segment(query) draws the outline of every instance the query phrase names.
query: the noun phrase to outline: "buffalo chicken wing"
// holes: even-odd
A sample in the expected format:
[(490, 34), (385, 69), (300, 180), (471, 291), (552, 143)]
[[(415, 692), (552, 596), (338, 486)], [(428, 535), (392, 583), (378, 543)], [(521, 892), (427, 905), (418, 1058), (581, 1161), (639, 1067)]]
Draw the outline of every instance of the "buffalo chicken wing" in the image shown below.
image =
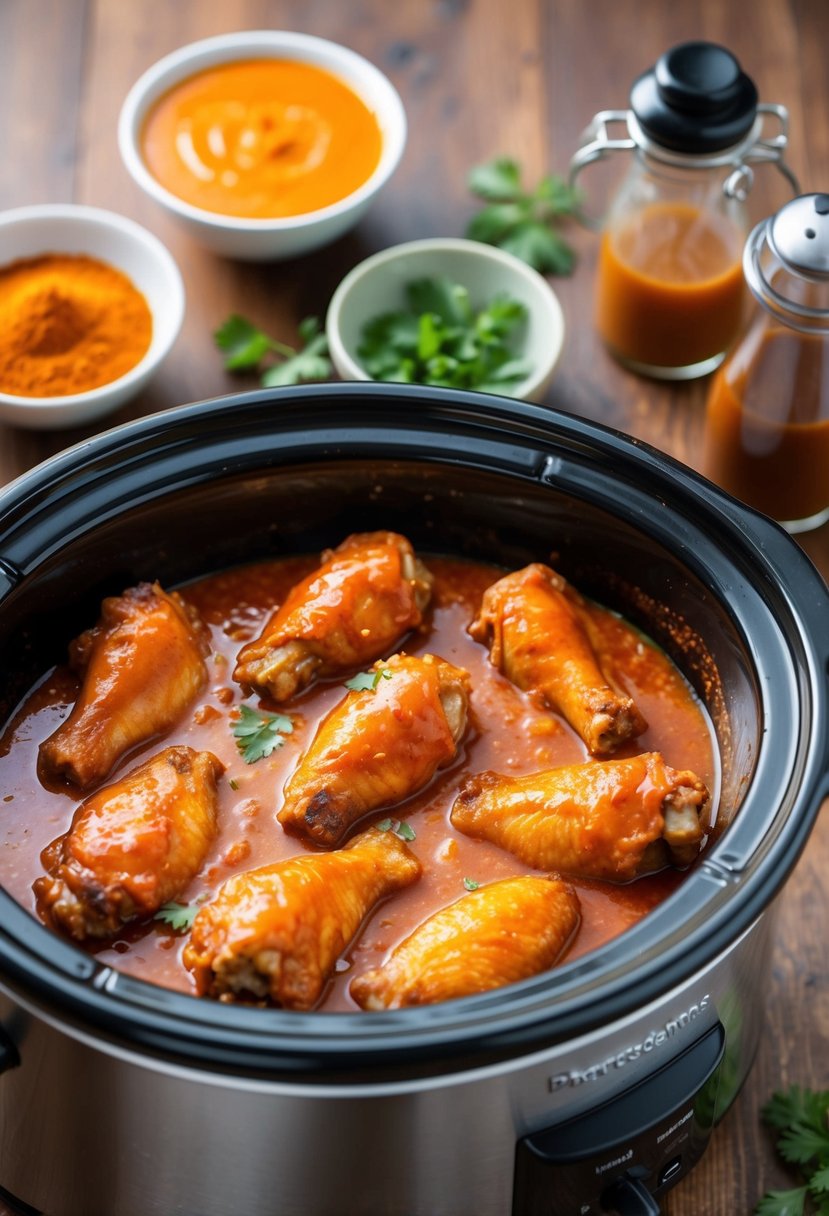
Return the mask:
[(396, 805), (426, 786), (439, 768), (453, 760), (466, 727), (469, 686), (468, 673), (433, 655), (418, 657), (396, 655), (375, 665), (371, 687), (350, 692), (323, 720), (309, 748), (284, 788), (284, 805), (277, 818), (285, 828), (300, 832), (322, 845), (335, 845), (354, 823), (369, 812)]
[(479, 615), (468, 631), (475, 640), (489, 643), (492, 663), (519, 688), (539, 695), (549, 707), (562, 714), (594, 755), (605, 755), (646, 730), (646, 724), (632, 699), (609, 686), (590, 640), (583, 602), (574, 590), (550, 568), (536, 562), (499, 580), (485, 592)]
[(193, 973), (199, 995), (268, 999), (274, 1004), (290, 1009), (309, 1010), (317, 1003), (339, 957), (374, 906), (385, 897), (419, 879), (420, 863), (396, 835), (373, 828), (354, 839), (345, 849), (324, 853), (309, 853), (234, 876), (224, 884), (215, 898), (198, 912), (183, 957), (186, 965)]
[(452, 806), (451, 823), (465, 834), (493, 842), (536, 869), (561, 871), (576, 876), (623, 882), (664, 867), (670, 861), (678, 865), (689, 865), (699, 851), (703, 834), (700, 819), (709, 799), (705, 785), (692, 772), (672, 770), (657, 752), (632, 757), (567, 766), (515, 778), (488, 772), (469, 778)]
[(40, 747), (40, 771), (49, 779), (65, 777), (80, 789), (87, 789), (105, 779), (117, 760), (128, 750), (173, 726), (206, 680), (206, 637), (178, 594), (164, 592), (158, 584), (143, 583), (119, 596), (103, 600), (100, 623), (77, 638), (70, 647), (70, 664), (82, 674), (82, 687), (71, 714)]
[(127, 921), (153, 915), (162, 905), (178, 896), (199, 871), (216, 832), (216, 786), (224, 767), (211, 752), (197, 752), (186, 746), (171, 746), (161, 752), (117, 782), (99, 790), (82, 804), (68, 833), (44, 850), (44, 863), (50, 874), (37, 880), (34, 889), (41, 904), (62, 927), (78, 940), (113, 936)]
[(321, 566), (294, 588), (268, 622), (259, 638), (241, 648), (233, 676), (238, 682), (282, 703), (318, 678), (333, 677), (377, 659), (395, 646), (405, 634), (420, 624), (431, 595), (432, 575), (415, 555), (407, 539), (391, 531), (351, 535), (337, 549), (323, 553)]
[(579, 900), (571, 887), (554, 876), (527, 876), (497, 881), (464, 896), (430, 917), (396, 948), (385, 965), (365, 973), (352, 982), (349, 992), (362, 1009), (375, 1010), (429, 1004), (479, 993), (533, 976), (554, 966), (573, 937), (580, 920)]

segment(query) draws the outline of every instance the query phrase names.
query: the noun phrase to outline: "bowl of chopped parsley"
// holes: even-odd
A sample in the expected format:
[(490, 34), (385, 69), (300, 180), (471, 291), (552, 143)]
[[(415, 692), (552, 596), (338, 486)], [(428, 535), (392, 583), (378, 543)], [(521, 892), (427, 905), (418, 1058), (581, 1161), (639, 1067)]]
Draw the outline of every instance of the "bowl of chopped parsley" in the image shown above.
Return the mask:
[(563, 346), (564, 320), (559, 301), (545, 278), (509, 252), (469, 239), (437, 238), (410, 242), (381, 251), (359, 264), (344, 278), (333, 295), (326, 318), (326, 334), (333, 363), (342, 380), (408, 383), (479, 391), (538, 401), (549, 386)]

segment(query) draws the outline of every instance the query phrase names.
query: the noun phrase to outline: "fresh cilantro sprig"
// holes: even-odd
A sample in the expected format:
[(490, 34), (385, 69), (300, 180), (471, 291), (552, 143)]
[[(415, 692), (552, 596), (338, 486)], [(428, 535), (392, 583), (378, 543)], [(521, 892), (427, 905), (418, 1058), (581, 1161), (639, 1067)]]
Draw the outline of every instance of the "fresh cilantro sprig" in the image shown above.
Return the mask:
[(480, 308), (473, 307), (467, 288), (445, 277), (437, 276), (410, 281), (405, 287), (406, 310), (379, 314), (363, 327), (357, 352), (360, 362), (373, 380), (506, 392), (530, 373), (532, 368), (528, 362), (515, 357), (508, 340), (525, 320), (528, 312), (522, 302), (499, 294)]
[(239, 718), (232, 727), (232, 732), (237, 741), (237, 746), (247, 764), (251, 764), (270, 755), (277, 747), (281, 747), (285, 741), (284, 736), (291, 734), (294, 728), (291, 718), (281, 714), (273, 713), (241, 705)]
[(409, 842), (416, 839), (416, 834), (413, 828), (407, 822), (403, 821), (386, 818), (377, 823), (377, 829), (382, 832), (392, 831), (403, 840)]
[(803, 1185), (784, 1191), (769, 1191), (754, 1208), (756, 1216), (829, 1216), (829, 1091), (817, 1091), (792, 1085), (788, 1091), (776, 1092), (762, 1111), (763, 1120), (781, 1133), (777, 1141), (777, 1150), (786, 1162), (799, 1167), (804, 1180)]
[(305, 318), (297, 327), (301, 344), (298, 349), (276, 340), (259, 329), (252, 322), (237, 314), (232, 314), (214, 334), (214, 341), (225, 356), (224, 363), (225, 369), (232, 372), (259, 371), (263, 387), (281, 386), (329, 379), (332, 373), (326, 336), (321, 332), (318, 319), (314, 317)]
[(381, 679), (387, 680), (392, 678), (392, 672), (387, 669), (381, 668), (375, 670), (364, 672), (360, 672), (345, 682), (345, 687), (353, 691), (376, 690), (379, 684)]
[(557, 230), (561, 222), (574, 215), (578, 209), (579, 195), (560, 176), (545, 175), (530, 192), (522, 186), (520, 165), (509, 157), (500, 157), (473, 168), (468, 176), (468, 185), (472, 194), (489, 204), (474, 216), (467, 227), (466, 237), (502, 248), (523, 260), (540, 272), (561, 275), (570, 275), (575, 263), (575, 253)]
[(171, 901), (161, 906), (155, 914), (153, 919), (166, 923), (176, 931), (182, 932), (191, 928), (196, 915), (199, 910), (199, 901), (186, 905)]

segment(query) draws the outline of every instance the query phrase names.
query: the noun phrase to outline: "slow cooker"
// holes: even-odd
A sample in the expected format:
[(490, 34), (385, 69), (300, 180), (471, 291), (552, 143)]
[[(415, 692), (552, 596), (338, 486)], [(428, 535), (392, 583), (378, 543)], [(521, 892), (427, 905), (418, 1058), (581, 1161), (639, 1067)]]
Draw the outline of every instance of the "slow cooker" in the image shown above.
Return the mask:
[(716, 735), (721, 765), (718, 826), (703, 858), (665, 902), (612, 943), (534, 979), (460, 1002), (369, 1015), (298, 1013), (224, 1005), (161, 989), (108, 968), (40, 925), (4, 892), (0, 900), (0, 1185), (21, 1211), (60, 1216), (266, 1216), (591, 1216), (598, 1212), (657, 1213), (661, 1196), (692, 1168), (747, 1075), (758, 1040), (773, 941), (773, 903), (803, 848), (829, 784), (827, 694), (829, 595), (818, 573), (784, 532), (664, 455), (605, 428), (544, 408), (483, 395), (374, 384), (316, 386), (226, 397), (141, 419), (74, 447), (23, 476), (0, 495), (0, 628), (5, 716), (109, 594), (146, 577), (171, 584), (250, 559), (319, 550), (347, 531), (388, 528), (405, 532), (419, 550), (470, 556), (511, 567), (548, 558), (586, 593), (624, 614), (670, 654), (704, 701)]

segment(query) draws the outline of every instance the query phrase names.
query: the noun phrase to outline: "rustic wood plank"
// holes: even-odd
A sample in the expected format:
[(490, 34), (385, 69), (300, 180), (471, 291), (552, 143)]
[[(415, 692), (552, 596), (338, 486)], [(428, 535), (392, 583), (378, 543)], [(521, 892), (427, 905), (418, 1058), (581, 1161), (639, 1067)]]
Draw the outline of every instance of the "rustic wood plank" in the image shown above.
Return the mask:
[[(465, 188), (471, 165), (501, 152), (518, 156), (530, 181), (548, 170), (564, 174), (583, 127), (599, 108), (625, 108), (630, 84), (668, 45), (702, 36), (730, 45), (759, 85), (762, 100), (786, 103), (791, 116), (791, 162), (807, 190), (829, 189), (829, 80), (825, 67), (829, 12), (826, 0), (756, 0), (752, 7), (702, 0), (666, 5), (663, 0), (482, 0), (348, 0), (176, 0), (175, 4), (111, 0), (6, 0), (0, 7), (1, 207), (69, 199), (112, 208), (143, 223), (165, 241), (180, 265), (188, 290), (187, 318), (181, 337), (159, 378), (141, 398), (104, 421), (113, 422), (251, 385), (224, 374), (210, 334), (230, 311), (243, 311), (287, 341), (301, 316), (323, 313), (336, 283), (362, 256), (393, 243), (428, 235), (461, 235), (476, 205)], [(131, 82), (160, 56), (188, 41), (227, 30), (264, 27), (297, 29), (347, 43), (386, 70), (404, 98), (410, 125), (409, 144), (398, 172), (360, 227), (332, 247), (292, 263), (252, 266), (205, 254), (137, 190), (120, 164), (115, 137), (116, 115)], [(829, 870), (829, 822), (826, 811), (780, 901), (774, 969), (767, 983), (767, 1028), (753, 1072), (697, 1169), (664, 1202), (668, 1216), (747, 1216), (764, 1189), (788, 1183), (758, 1116), (771, 1091), (789, 1083), (829, 1086), (829, 962), (824, 924), (825, 875)], [(707, 383), (668, 386), (636, 377), (616, 365), (599, 342), (591, 320), (597, 236), (574, 227), (568, 232), (581, 258), (573, 278), (555, 281), (568, 324), (565, 351), (546, 403), (621, 429), (697, 466)], [(38, 434), (0, 425), (0, 484), (97, 428)], [(766, 215), (785, 199), (785, 189), (771, 170), (762, 170), (751, 200), (752, 219)], [(621, 159), (584, 180), (597, 210), (626, 164)], [(824, 574), (829, 574), (829, 526), (800, 542)]]

